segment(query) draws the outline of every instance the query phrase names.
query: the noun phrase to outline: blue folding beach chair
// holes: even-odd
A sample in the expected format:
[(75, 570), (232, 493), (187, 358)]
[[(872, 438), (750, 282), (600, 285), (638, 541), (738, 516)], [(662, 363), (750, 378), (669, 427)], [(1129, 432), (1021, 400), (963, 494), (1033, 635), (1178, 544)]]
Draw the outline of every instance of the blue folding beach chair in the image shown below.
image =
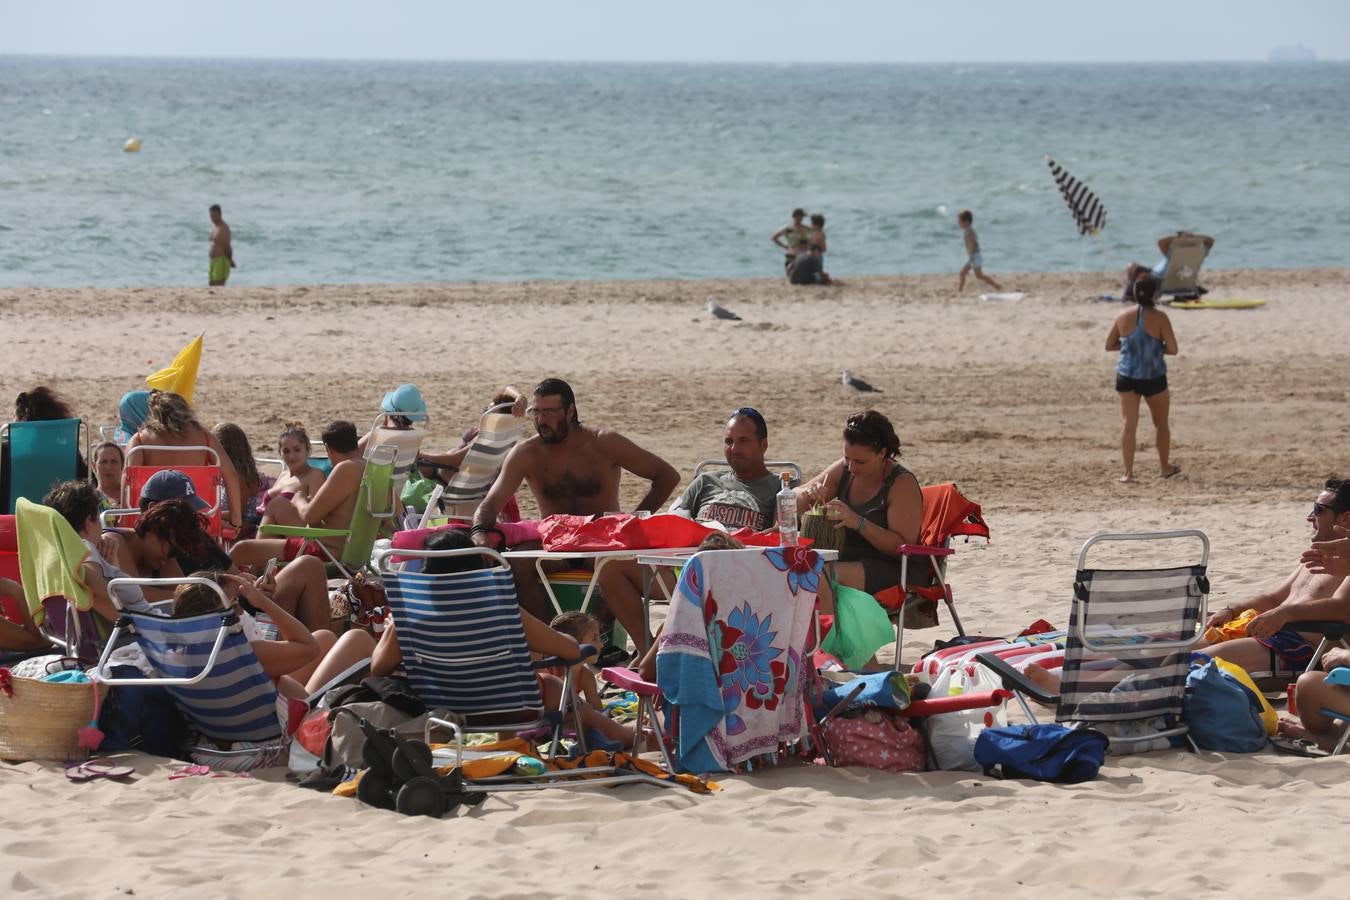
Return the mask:
[[(188, 722), (205, 742), (189, 750), (194, 761), (236, 771), (284, 764), (291, 734), (322, 692), (358, 674), (370, 664), (366, 661), (344, 673), (306, 701), (282, 698), (261, 665), (222, 589), (214, 580), (196, 577), (164, 579), (118, 578), (108, 584), (115, 600), (117, 587), (121, 584), (164, 587), (186, 584), (204, 584), (221, 596), (221, 611), (184, 618), (168, 618), (122, 611), (92, 677), (111, 686), (151, 685), (165, 687)], [(133, 634), (157, 678), (119, 678), (107, 672), (108, 660), (123, 630)]]
[(0, 512), (14, 514), (17, 499), (23, 497), (39, 503), (54, 484), (77, 478), (80, 446), (80, 430), (85, 424), (79, 419), (14, 422), (0, 425)]
[[(434, 713), (427, 729), (440, 724), (454, 733), (457, 759), (463, 755), (463, 734), (547, 730), (550, 736), (550, 760), (559, 754), (565, 725), (573, 727), (583, 755), (586, 751), (571, 668), (582, 660), (552, 657), (533, 661), (525, 637), (510, 567), (497, 552), (484, 548), (440, 551), (379, 551), (374, 562), (384, 582), (404, 667), (416, 696)], [(393, 553), (411, 557), (482, 556), (495, 563), (491, 568), (444, 574), (393, 571), (385, 564)], [(611, 766), (549, 772), (543, 779), (586, 777), (577, 783), (586, 786), (640, 781), (668, 786), (670, 782)], [(546, 708), (535, 670), (566, 666), (562, 698), (556, 709)], [(506, 776), (477, 783), (531, 788), (545, 786), (528, 776)], [(583, 644), (583, 656), (595, 650)]]

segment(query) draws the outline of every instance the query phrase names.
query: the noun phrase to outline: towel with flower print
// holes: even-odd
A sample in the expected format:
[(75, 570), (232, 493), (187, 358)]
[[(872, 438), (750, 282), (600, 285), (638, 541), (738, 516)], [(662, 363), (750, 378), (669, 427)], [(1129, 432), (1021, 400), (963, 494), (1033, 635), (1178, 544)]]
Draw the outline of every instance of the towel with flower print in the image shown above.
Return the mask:
[(808, 725), (803, 716), (800, 674), (823, 564), (818, 554), (806, 548), (775, 547), (697, 553), (684, 568), (659, 645), (656, 676), (666, 700), (680, 711), (676, 761), (680, 769), (699, 773), (726, 769), (804, 738)]

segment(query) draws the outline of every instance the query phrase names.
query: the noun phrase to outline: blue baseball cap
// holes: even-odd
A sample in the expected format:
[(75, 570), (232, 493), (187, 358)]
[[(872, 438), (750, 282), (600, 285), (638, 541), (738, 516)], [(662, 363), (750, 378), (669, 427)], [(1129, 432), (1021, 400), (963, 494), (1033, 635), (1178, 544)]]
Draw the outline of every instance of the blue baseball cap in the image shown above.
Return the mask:
[(381, 409), (385, 414), (401, 416), (413, 421), (421, 421), (426, 419), (426, 405), (418, 388), (411, 384), (404, 384), (399, 386), (385, 395), (381, 404)]
[(185, 474), (177, 470), (165, 469), (154, 473), (145, 483), (140, 494), (142, 502), (147, 501), (156, 502), (174, 499), (185, 499), (198, 511), (208, 510), (211, 505), (198, 495), (191, 479)]

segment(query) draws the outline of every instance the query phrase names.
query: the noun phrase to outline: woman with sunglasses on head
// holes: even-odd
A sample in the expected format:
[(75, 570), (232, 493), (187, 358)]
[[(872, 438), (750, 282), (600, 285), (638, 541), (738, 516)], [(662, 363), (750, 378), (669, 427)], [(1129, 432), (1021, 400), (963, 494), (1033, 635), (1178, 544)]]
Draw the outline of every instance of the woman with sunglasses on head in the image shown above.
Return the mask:
[(843, 433), (843, 457), (797, 490), (799, 511), (823, 503), (830, 518), (847, 530), (834, 575), (839, 584), (874, 594), (899, 584), (898, 548), (900, 544), (917, 543), (922, 520), (922, 497), (916, 477), (897, 461), (901, 446), (891, 422), (882, 414), (872, 409), (848, 417)]

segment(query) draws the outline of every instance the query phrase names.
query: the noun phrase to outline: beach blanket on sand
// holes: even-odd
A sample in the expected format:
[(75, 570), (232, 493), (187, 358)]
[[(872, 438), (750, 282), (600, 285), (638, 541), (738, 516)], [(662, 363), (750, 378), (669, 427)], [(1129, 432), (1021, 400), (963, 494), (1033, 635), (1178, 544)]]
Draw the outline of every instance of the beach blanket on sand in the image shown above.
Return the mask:
[(658, 646), (657, 679), (666, 701), (678, 709), (679, 721), (676, 761), (679, 770), (699, 773), (726, 770), (753, 757), (776, 752), (782, 744), (797, 742), (807, 734), (799, 675), (822, 573), (821, 556), (807, 547), (778, 547), (698, 553), (685, 566)]
[(88, 549), (67, 521), (54, 509), (19, 498), (16, 507), (15, 523), (18, 540), (20, 570), (26, 599), (35, 624), (41, 624), (44, 617), (43, 600), (54, 597), (63, 597), (81, 611), (89, 610), (92, 602), (91, 594), (84, 582), (82, 566), (89, 554)]

